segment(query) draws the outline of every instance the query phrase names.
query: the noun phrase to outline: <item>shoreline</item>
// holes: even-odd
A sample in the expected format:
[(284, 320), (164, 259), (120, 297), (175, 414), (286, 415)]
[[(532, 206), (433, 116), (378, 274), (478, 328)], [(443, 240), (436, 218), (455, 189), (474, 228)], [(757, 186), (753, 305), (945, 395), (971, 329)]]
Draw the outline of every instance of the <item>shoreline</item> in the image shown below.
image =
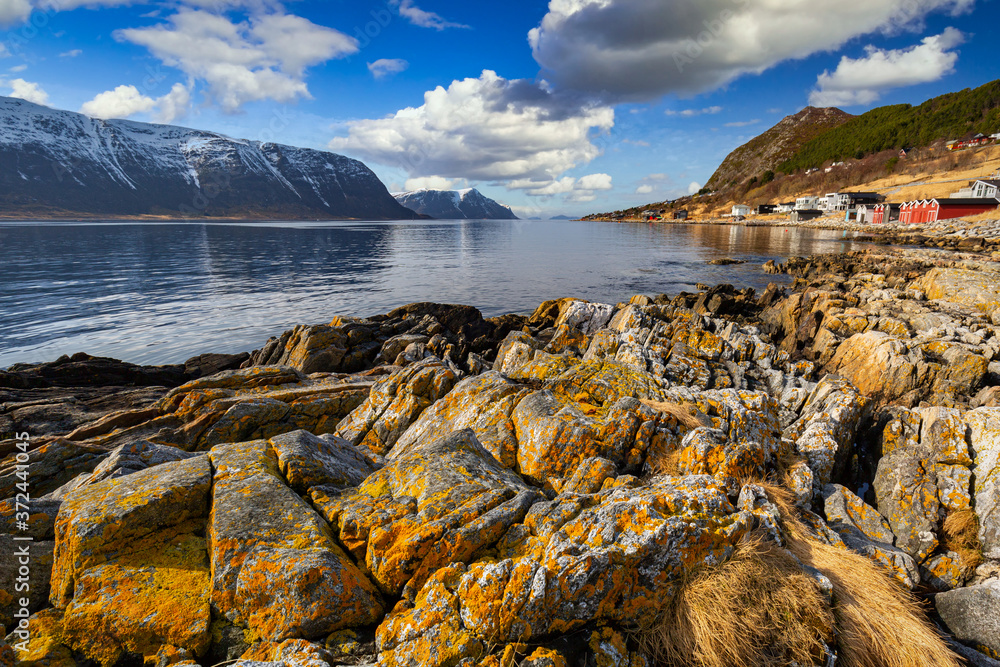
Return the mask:
[[(22, 660), (71, 660), (72, 651), (103, 662), (171, 655), (190, 667), (229, 661), (318, 660), (326, 664), (447, 665), (460, 658), (477, 667), (498, 667), (501, 656), (521, 652), (570, 664), (613, 646), (637, 660), (651, 660), (634, 629), (667, 613), (675, 596), (735, 554), (766, 569), (786, 547), (796, 555), (775, 580), (819, 571), (835, 592), (857, 579), (867, 583), (852, 592), (873, 624), (871, 643), (910, 641), (917, 632), (940, 665), (957, 665), (952, 650), (982, 661), (994, 638), (977, 626), (946, 644), (911, 605), (925, 599), (945, 628), (971, 622), (962, 610), (1000, 580), (1000, 518), (990, 500), (1000, 492), (1000, 264), (984, 253), (880, 247), (792, 259), (777, 267), (795, 282), (761, 291), (719, 285), (671, 296), (638, 295), (619, 305), (560, 299), (541, 303), (532, 314), (484, 318), (476, 308), (423, 303), (375, 316), (296, 326), (248, 355), (203, 355), (180, 367), (142, 367), (80, 356), (0, 375), (0, 499), (13, 499), (19, 450), (31, 461), (31, 531), (51, 567), (33, 587), (29, 605), (35, 630)], [(568, 605), (563, 611), (505, 594), (535, 589)], [(826, 655), (847, 655), (841, 626), (831, 624)], [(807, 597), (810, 613), (832, 614), (827, 596)], [(961, 516), (975, 529), (951, 535), (951, 516)], [(513, 604), (516, 615), (496, 615), (497, 606)], [(765, 545), (760, 552), (739, 551), (748, 541)], [(155, 584), (126, 575), (139, 567)], [(822, 562), (808, 555), (818, 548), (830, 551)], [(102, 634), (112, 618), (124, 631)], [(445, 636), (451, 652), (437, 654)]]

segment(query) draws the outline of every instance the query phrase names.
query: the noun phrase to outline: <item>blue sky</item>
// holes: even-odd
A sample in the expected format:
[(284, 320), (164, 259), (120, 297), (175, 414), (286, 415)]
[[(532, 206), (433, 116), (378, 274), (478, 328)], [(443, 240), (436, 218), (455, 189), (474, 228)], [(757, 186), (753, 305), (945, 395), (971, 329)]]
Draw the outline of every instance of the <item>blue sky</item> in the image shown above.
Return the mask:
[(1000, 7), (995, 0), (554, 0), (548, 3), (511, 0), (500, 5), (439, 0), (389, 0), (381, 2), (242, 0), (172, 0), (168, 2), (113, 0), (0, 0), (0, 92), (95, 116), (169, 122), (246, 138), (333, 150), (364, 160), (391, 189), (475, 186), (527, 217), (609, 210), (679, 196), (704, 183), (729, 151), (808, 104), (838, 106), (854, 114), (882, 104), (911, 103), (1000, 78)]

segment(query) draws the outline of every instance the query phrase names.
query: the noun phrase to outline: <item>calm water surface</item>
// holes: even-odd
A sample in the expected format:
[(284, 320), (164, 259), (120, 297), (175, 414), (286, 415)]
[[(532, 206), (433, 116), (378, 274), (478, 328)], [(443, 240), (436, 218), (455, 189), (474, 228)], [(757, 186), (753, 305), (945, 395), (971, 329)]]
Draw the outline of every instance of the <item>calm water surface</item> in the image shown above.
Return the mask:
[[(48, 361), (80, 351), (145, 364), (177, 363), (201, 353), (250, 351), (295, 324), (327, 322), (336, 315), (371, 316), (414, 301), (472, 304), (489, 316), (512, 312), (530, 312), (545, 299), (567, 296), (614, 303), (635, 295), (693, 291), (696, 283), (729, 283), (761, 289), (774, 279), (759, 268), (768, 259), (850, 250), (854, 245), (842, 232), (758, 227), (646, 225), (553, 221), (430, 221), (374, 223), (116, 224), (0, 224), (0, 369), (18, 362)], [(747, 259), (748, 265), (716, 267), (705, 263), (720, 257)]]

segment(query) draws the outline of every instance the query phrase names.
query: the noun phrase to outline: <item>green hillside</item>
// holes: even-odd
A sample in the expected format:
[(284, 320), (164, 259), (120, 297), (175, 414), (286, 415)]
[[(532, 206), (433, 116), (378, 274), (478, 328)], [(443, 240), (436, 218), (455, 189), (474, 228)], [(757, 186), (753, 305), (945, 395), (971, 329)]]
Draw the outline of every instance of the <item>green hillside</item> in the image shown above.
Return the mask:
[(889, 149), (926, 146), (938, 140), (961, 138), (971, 133), (993, 134), (1000, 131), (1000, 81), (993, 81), (974, 90), (970, 89), (937, 97), (918, 106), (900, 105), (881, 107), (860, 115), (808, 142), (792, 157), (778, 167), (780, 172), (791, 173), (797, 170), (818, 167), (828, 160), (839, 161), (856, 158)]

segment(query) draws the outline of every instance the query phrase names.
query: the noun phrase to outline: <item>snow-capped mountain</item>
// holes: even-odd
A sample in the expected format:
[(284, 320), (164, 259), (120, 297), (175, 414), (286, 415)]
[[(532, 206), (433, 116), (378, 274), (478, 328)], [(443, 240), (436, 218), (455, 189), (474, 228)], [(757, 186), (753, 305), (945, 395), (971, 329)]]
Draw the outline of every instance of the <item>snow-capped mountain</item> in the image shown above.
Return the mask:
[(437, 219), (487, 219), (514, 220), (518, 219), (510, 208), (482, 195), (478, 190), (471, 188), (457, 191), (423, 189), (393, 194), (396, 200), (402, 205), (418, 213)]
[(118, 120), (101, 121), (76, 113), (51, 109), (14, 98), (0, 97), (0, 213), (29, 216), (76, 215), (142, 215), (294, 218), (414, 219), (417, 215), (397, 203), (372, 171), (359, 161), (328, 152), (230, 138), (220, 134), (177, 127)]

